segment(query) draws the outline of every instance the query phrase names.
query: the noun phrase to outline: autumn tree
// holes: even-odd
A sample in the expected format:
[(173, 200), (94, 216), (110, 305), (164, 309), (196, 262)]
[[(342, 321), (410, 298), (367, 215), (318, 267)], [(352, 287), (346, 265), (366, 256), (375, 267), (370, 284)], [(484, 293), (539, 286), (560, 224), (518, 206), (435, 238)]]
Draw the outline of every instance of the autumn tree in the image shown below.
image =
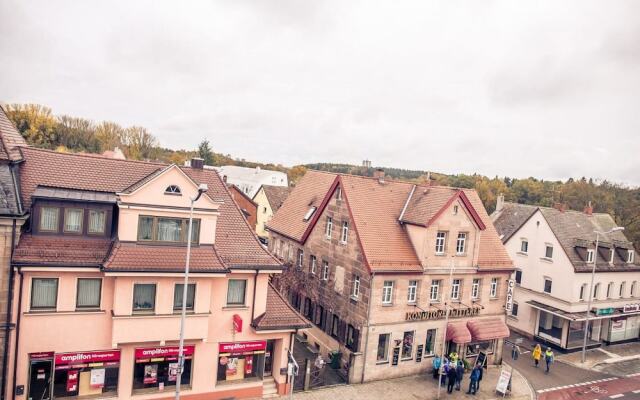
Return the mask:
[(58, 144), (56, 130), (58, 122), (52, 113), (50, 108), (35, 104), (12, 104), (4, 107), (8, 116), (13, 122), (18, 130), (29, 144), (50, 149), (54, 149)]
[(114, 148), (123, 146), (123, 142), (125, 135), (125, 130), (119, 125), (113, 122), (103, 121), (95, 127), (95, 135), (100, 144), (100, 152), (103, 152), (107, 150), (114, 150)]
[(207, 165), (214, 165), (214, 155), (209, 142), (207, 139), (203, 139), (198, 146), (198, 157), (202, 158), (204, 160), (204, 164)]
[(128, 159), (146, 160), (155, 159), (158, 152), (158, 141), (145, 127), (133, 126), (126, 129), (124, 133), (125, 153)]

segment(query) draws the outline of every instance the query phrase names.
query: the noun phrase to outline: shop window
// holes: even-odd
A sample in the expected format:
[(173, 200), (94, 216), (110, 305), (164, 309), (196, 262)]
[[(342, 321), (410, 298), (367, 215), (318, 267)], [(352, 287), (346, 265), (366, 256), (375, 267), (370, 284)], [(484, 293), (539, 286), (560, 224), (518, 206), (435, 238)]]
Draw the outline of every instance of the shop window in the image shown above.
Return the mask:
[(515, 283), (519, 285), (521, 284), (522, 280), (522, 270), (518, 269), (515, 272)]
[(484, 341), (472, 342), (467, 345), (467, 357), (473, 357), (477, 356), (481, 352), (487, 354), (491, 354), (494, 352), (494, 348), (495, 340), (490, 340), (488, 341)]
[(74, 397), (75, 398), (115, 397), (117, 393), (120, 357), (120, 350), (111, 350), (107, 351), (100, 351), (77, 353), (64, 353), (55, 355), (55, 366), (53, 392), (54, 398)]
[(461, 232), (463, 233), (459, 233), (457, 238), (456, 245), (456, 253), (457, 255), (461, 255), (465, 253), (466, 249), (466, 245), (467, 233)]
[(393, 281), (384, 281), (383, 285), (382, 298), (382, 304), (386, 304), (387, 305), (392, 304), (393, 285)]
[(89, 210), (88, 233), (91, 234), (101, 234), (105, 233), (106, 217), (106, 212), (97, 210)]
[(412, 358), (414, 341), (414, 337), (415, 331), (407, 331), (403, 333), (403, 338), (401, 354), (402, 359), (408, 359)]
[(326, 220), (325, 233), (326, 238), (330, 239), (332, 235), (333, 225), (333, 218), (328, 216)]
[(134, 284), (133, 307), (133, 312), (154, 312), (155, 306), (156, 284)]
[(315, 314), (313, 322), (315, 325), (321, 327), (319, 328), (324, 328), (323, 323), (324, 308), (320, 305), (316, 305), (315, 310)]
[(473, 279), (472, 284), (471, 293), (471, 297), (474, 301), (475, 300), (479, 299), (480, 296), (481, 280), (476, 278), (477, 279)]
[(490, 296), (491, 298), (495, 298), (497, 297), (498, 289), (498, 278), (493, 278), (491, 279), (490, 290)]
[(55, 207), (40, 207), (40, 219), (39, 230), (47, 232), (57, 232), (59, 228), (59, 208)]
[(451, 295), (451, 299), (454, 300), (459, 300), (460, 296), (461, 279), (454, 279), (452, 280)]
[(266, 341), (254, 341), (250, 342), (220, 343), (219, 347), (219, 353), (217, 377), (218, 382), (235, 382), (239, 383), (249, 380), (262, 380), (264, 373)]
[(513, 316), (517, 316), (518, 314), (518, 303), (514, 302), (512, 305), (512, 310), (511, 315)]
[(31, 295), (31, 301), (30, 308), (33, 310), (56, 310), (58, 283), (58, 278), (32, 278)]
[(446, 232), (437, 232), (436, 236), (435, 251), (436, 255), (440, 255), (444, 254), (445, 250), (446, 234)]
[[(172, 347), (142, 348), (135, 349), (135, 359), (133, 383), (133, 393), (143, 393), (159, 391), (164, 391), (168, 387), (175, 386), (177, 381), (179, 360), (178, 358), (179, 352), (179, 346), (170, 346)], [(194, 352), (194, 345), (189, 345), (183, 347), (184, 361), (184, 370), (181, 376), (181, 387), (189, 387), (191, 382), (192, 368), (192, 360)]]
[(83, 209), (77, 208), (65, 208), (64, 233), (81, 233), (82, 231), (83, 214)]
[(76, 308), (80, 309), (87, 308), (100, 308), (101, 290), (102, 279), (87, 278), (79, 278), (77, 281), (77, 285)]
[(310, 272), (315, 275), (316, 273), (317, 261), (316, 256), (312, 255), (310, 257)]
[(546, 244), (545, 247), (545, 258), (548, 259), (552, 259), (553, 255), (553, 246), (549, 244)]
[(437, 335), (437, 330), (435, 329), (431, 329), (427, 330), (425, 346), (424, 351), (424, 355), (426, 356), (430, 356), (435, 354), (435, 346)]
[(407, 302), (411, 304), (416, 303), (417, 299), (417, 295), (418, 281), (416, 280), (410, 280), (409, 282), (407, 296)]
[(435, 302), (439, 300), (439, 296), (440, 280), (433, 280), (431, 281), (430, 292), (430, 300), (431, 302)]
[[(174, 287), (174, 299), (173, 310), (181, 310), (183, 305), (182, 303), (184, 288), (184, 284), (180, 283), (176, 283)], [(194, 310), (194, 305), (196, 284), (188, 284), (187, 289), (187, 296), (186, 309), (192, 311)]]
[(391, 334), (388, 333), (384, 334), (380, 334), (379, 336), (377, 350), (377, 362), (381, 363), (388, 362), (390, 336)]
[(247, 282), (246, 280), (230, 279), (228, 282), (227, 305), (230, 306), (245, 306), (245, 300), (246, 286)]
[(552, 289), (552, 280), (548, 278), (545, 278), (544, 281), (544, 292), (550, 294)]
[(521, 239), (521, 247), (520, 252), (525, 254), (528, 253), (528, 240), (524, 239)]

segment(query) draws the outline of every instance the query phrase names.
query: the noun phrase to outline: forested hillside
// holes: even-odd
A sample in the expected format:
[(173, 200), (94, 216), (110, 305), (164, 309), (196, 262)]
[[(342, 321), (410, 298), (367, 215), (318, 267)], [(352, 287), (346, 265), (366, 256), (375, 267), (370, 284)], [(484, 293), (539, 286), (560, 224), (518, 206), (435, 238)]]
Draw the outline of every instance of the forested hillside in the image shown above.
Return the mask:
[[(235, 158), (214, 151), (215, 143), (211, 144), (205, 137), (197, 149), (186, 149), (176, 150), (163, 148), (155, 136), (145, 128), (139, 126), (123, 127), (111, 121), (95, 122), (87, 119), (64, 115), (55, 116), (50, 108), (38, 105), (4, 105), (3, 107), (20, 132), (31, 145), (61, 151), (99, 153), (119, 147), (129, 159), (156, 160), (181, 164), (192, 156), (204, 157), (206, 165), (233, 165), (278, 170), (288, 173), (290, 182), (294, 184), (309, 169), (372, 176), (375, 169), (355, 165), (320, 163), (285, 167), (279, 164), (263, 164)], [(634, 242), (636, 249), (640, 250), (640, 188), (631, 188), (607, 181), (597, 182), (587, 178), (571, 179), (564, 181), (547, 181), (534, 178), (518, 179), (503, 177), (490, 178), (480, 175), (446, 175), (432, 172), (383, 167), (388, 178), (424, 183), (430, 178), (432, 184), (476, 189), (489, 213), (494, 210), (497, 194), (503, 193), (507, 201), (548, 206), (561, 203), (574, 210), (582, 210), (591, 201), (595, 212), (605, 212), (613, 215), (618, 224), (625, 227), (627, 237)]]

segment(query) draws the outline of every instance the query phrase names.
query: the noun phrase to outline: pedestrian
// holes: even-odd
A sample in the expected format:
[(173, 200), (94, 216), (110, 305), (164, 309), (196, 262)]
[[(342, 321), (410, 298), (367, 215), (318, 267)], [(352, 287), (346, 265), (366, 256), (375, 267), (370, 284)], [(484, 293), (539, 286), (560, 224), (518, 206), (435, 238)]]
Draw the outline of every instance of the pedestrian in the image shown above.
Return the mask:
[(479, 378), (480, 372), (480, 367), (476, 364), (470, 374), (470, 379), (469, 388), (467, 394), (471, 394), (475, 395), (477, 391), (477, 383)]
[(449, 360), (455, 365), (457, 364), (458, 359), (458, 355), (456, 351), (455, 350), (451, 352), (449, 356)]
[(542, 355), (542, 352), (540, 344), (536, 344), (536, 345), (533, 351), (532, 355), (534, 362), (536, 368), (537, 368)]
[(517, 360), (519, 356), (520, 352), (520, 350), (519, 346), (515, 343), (513, 343), (512, 346), (512, 353), (511, 351), (512, 358), (513, 360)]
[(554, 354), (550, 347), (548, 347), (545, 353), (544, 358), (545, 356), (546, 369), (545, 373), (549, 374), (550, 365), (554, 360)]
[(464, 373), (464, 364), (462, 360), (459, 360), (456, 369), (456, 391), (460, 391), (462, 381)]
[(441, 360), (440, 356), (436, 355), (435, 355), (432, 366), (433, 370), (433, 379), (438, 379), (438, 376), (441, 365)]
[(457, 373), (456, 368), (452, 365), (450, 365), (447, 372), (447, 391), (450, 395), (452, 393), (455, 386), (456, 381), (457, 377)]
[(481, 364), (478, 364), (479, 368), (479, 374), (478, 379), (476, 383), (476, 390), (479, 391), (480, 389), (480, 383), (483, 377), (483, 367), (485, 367)]
[(446, 386), (446, 381), (447, 375), (449, 368), (449, 361), (446, 356), (443, 359), (442, 372), (440, 375), (440, 380), (439, 384), (442, 386)]

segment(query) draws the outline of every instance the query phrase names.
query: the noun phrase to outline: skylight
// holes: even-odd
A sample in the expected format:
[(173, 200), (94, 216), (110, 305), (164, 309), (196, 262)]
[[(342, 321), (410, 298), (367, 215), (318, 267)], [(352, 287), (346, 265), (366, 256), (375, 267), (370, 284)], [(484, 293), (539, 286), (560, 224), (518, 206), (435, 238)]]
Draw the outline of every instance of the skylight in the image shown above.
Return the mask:
[(318, 207), (312, 206), (311, 206), (305, 215), (303, 219), (305, 222), (309, 221), (314, 214), (317, 208)]

